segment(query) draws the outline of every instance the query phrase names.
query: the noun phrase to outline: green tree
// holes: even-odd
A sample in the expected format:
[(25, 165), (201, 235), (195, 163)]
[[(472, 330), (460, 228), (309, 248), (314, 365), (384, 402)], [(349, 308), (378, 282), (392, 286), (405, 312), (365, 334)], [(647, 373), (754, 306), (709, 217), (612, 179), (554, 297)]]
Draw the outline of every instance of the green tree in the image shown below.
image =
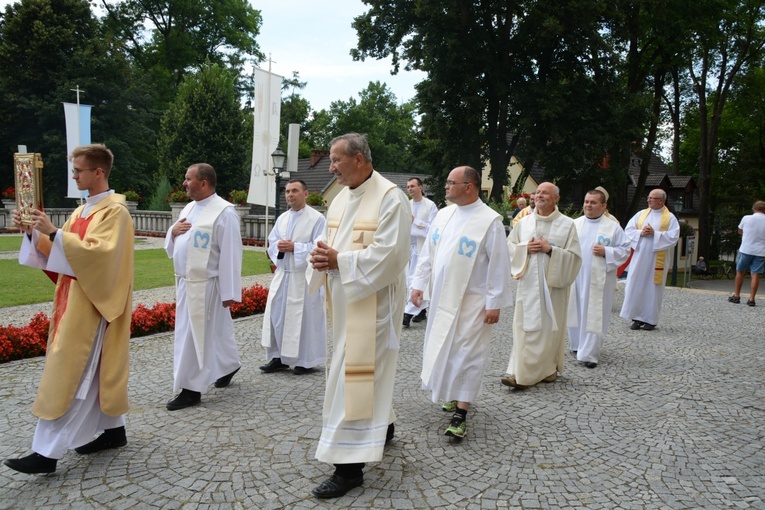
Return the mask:
[(218, 194), (226, 198), (231, 189), (246, 189), (249, 179), (249, 164), (246, 148), (250, 136), (232, 74), (219, 64), (206, 64), (195, 74), (186, 76), (179, 88), (178, 96), (168, 108), (162, 120), (158, 148), (160, 174), (168, 177), (172, 183), (180, 185), (187, 169), (192, 163), (205, 162), (215, 167), (218, 177)]
[[(115, 152), (115, 166), (110, 183), (117, 189), (134, 188), (144, 194), (150, 189), (151, 145), (155, 135), (151, 127), (155, 117), (149, 105), (153, 102), (152, 89), (135, 74), (118, 44), (104, 35), (101, 25), (91, 12), (86, 0), (26, 0), (7, 7), (0, 21), (0, 92), (4, 100), (0, 103), (0, 163), (10, 169), (17, 144), (27, 145), (29, 151), (42, 153), (44, 162), (44, 199), (47, 206), (62, 205), (70, 176), (66, 175), (66, 143), (62, 102), (74, 102), (75, 96), (71, 89), (77, 85), (86, 91), (81, 102), (92, 105), (92, 141), (105, 143)], [(12, 179), (12, 172), (0, 172), (0, 179)]]
[(152, 78), (165, 102), (171, 100), (186, 73), (198, 69), (207, 62), (222, 64), (236, 71), (237, 85), (242, 91), (246, 79), (239, 74), (246, 59), (262, 60), (264, 56), (260, 53), (256, 40), (262, 20), (259, 12), (245, 0), (228, 0), (224, 1), (202, 0), (124, 0), (116, 2), (101, 0), (100, 4), (107, 13), (105, 22), (111, 34), (124, 42), (127, 50), (135, 62), (145, 70), (152, 73)]
[(299, 81), (299, 73), (294, 71), (291, 78), (284, 78), (282, 85), (282, 92), (291, 91), (288, 95), (282, 97), (281, 110), (281, 119), (280, 134), (281, 146), (286, 148), (288, 141), (287, 137), (289, 124), (300, 124), (299, 155), (300, 158), (309, 158), (311, 148), (309, 140), (310, 119), (312, 110), (309, 101), (297, 93), (298, 90), (303, 90), (308, 82)]
[(332, 102), (329, 109), (316, 112), (310, 123), (310, 137), (312, 148), (328, 148), (330, 140), (334, 137), (344, 133), (353, 132), (366, 133), (371, 147), (375, 168), (380, 171), (399, 172), (412, 172), (412, 151), (416, 138), (415, 106), (410, 102), (399, 105), (394, 94), (388, 89), (386, 84), (378, 82), (370, 82), (368, 86), (359, 93), (359, 100), (350, 97), (347, 101), (340, 100)]
[(698, 115), (699, 146), (698, 157), (699, 211), (699, 255), (709, 258), (712, 232), (712, 216), (706, 212), (712, 210), (712, 181), (715, 166), (719, 160), (718, 144), (724, 109), (736, 79), (753, 65), (760, 65), (765, 43), (765, 5), (759, 0), (726, 0), (712, 3), (708, 9), (701, 10), (699, 27), (695, 34), (693, 58), (689, 64), (688, 71), (693, 82)]

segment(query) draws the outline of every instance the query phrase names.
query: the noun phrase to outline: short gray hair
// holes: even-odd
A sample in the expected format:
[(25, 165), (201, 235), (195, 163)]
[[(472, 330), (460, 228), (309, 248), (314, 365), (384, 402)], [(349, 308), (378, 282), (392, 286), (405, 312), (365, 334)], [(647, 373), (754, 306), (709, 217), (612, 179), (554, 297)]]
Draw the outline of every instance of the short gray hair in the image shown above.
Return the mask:
[(349, 133), (333, 138), (330, 142), (330, 147), (341, 141), (346, 141), (346, 145), (344, 153), (349, 156), (353, 156), (357, 154), (361, 154), (365, 161), (372, 164), (372, 157), (366, 134)]

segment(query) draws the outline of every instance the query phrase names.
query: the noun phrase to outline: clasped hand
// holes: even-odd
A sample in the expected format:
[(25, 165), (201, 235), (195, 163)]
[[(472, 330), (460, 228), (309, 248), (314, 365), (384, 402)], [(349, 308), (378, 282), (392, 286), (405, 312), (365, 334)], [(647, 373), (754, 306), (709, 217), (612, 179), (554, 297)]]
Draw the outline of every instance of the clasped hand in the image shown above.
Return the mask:
[(528, 253), (534, 254), (535, 253), (546, 253), (552, 249), (551, 245), (545, 238), (540, 236), (539, 239), (532, 237), (527, 246)]
[(338, 251), (332, 248), (323, 241), (319, 241), (316, 247), (311, 251), (309, 260), (314, 270), (323, 271), (335, 270), (338, 268), (337, 259)]

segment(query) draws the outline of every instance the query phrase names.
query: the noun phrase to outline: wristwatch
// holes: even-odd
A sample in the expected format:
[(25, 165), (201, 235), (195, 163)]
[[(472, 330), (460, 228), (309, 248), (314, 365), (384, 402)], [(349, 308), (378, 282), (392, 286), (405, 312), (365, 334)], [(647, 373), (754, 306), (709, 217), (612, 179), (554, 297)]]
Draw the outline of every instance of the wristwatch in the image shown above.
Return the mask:
[(54, 242), (56, 234), (58, 230), (54, 230), (53, 232), (49, 234), (49, 238), (51, 242)]

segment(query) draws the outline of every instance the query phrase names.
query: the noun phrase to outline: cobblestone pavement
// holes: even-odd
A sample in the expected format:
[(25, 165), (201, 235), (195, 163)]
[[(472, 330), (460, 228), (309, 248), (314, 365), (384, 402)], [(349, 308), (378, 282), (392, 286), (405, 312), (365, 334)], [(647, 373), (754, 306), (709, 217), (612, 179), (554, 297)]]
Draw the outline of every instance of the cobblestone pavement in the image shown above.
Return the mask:
[[(499, 384), (510, 354), (512, 310), (505, 310), (494, 334), (493, 350), (482, 393), (468, 415), (468, 437), (456, 444), (442, 434), (449, 419), (419, 386), (424, 324), (415, 324), (403, 334), (395, 397), (398, 418), (396, 436), (381, 462), (366, 466), (364, 486), (334, 501), (316, 501), (309, 492), (333, 470), (313, 459), (321, 424), (324, 369), (299, 377), (288, 371), (265, 376), (258, 369), (264, 357), (259, 341), (262, 316), (238, 320), (235, 327), (244, 366), (227, 389), (210, 389), (200, 406), (170, 413), (163, 406), (172, 396), (172, 336), (166, 334), (133, 340), (127, 447), (88, 456), (67, 453), (54, 475), (28, 476), (0, 466), (0, 508), (126, 509), (131, 508), (246, 509), (363, 507), (372, 508), (570, 508), (574, 509), (765, 508), (765, 391), (762, 384), (765, 301), (756, 307), (728, 304), (723, 293), (667, 289), (661, 323), (655, 331), (631, 331), (618, 314), (623, 292), (616, 297), (610, 333), (597, 369), (586, 369), (568, 355), (564, 372), (557, 382), (518, 392)], [(42, 358), (0, 365), (0, 458), (27, 454), (36, 422), (30, 410), (42, 366)]]

